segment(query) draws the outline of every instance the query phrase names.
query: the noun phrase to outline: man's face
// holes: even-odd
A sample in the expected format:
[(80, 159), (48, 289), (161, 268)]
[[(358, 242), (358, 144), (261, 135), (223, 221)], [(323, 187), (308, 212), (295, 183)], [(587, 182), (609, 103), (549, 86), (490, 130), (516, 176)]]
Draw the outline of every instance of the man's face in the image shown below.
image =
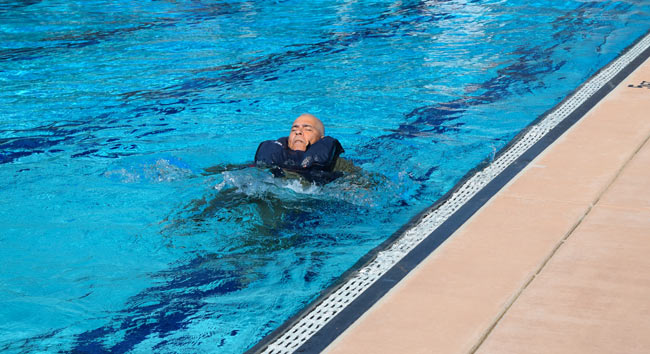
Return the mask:
[(308, 146), (318, 141), (322, 137), (322, 133), (319, 129), (320, 123), (316, 118), (309, 116), (300, 116), (293, 123), (289, 137), (289, 148), (293, 150), (306, 151)]

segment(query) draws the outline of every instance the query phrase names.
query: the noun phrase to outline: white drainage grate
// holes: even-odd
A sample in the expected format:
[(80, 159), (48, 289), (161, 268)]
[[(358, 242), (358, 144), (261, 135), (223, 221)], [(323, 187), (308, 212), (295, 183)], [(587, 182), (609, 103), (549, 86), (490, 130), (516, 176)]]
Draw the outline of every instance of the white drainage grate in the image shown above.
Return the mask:
[(406, 231), (387, 249), (378, 253), (375, 259), (356, 273), (340, 287), (329, 295), (319, 304), (263, 350), (262, 353), (271, 354), (285, 354), (294, 352), (315, 333), (406, 255), (470, 199), (525, 152), (593, 95), (650, 46), (650, 33), (629, 50), (589, 80), (572, 95), (538, 123), (530, 127), (520, 139), (488, 166), (471, 177), (447, 200), (437, 208), (426, 215), (415, 225)]

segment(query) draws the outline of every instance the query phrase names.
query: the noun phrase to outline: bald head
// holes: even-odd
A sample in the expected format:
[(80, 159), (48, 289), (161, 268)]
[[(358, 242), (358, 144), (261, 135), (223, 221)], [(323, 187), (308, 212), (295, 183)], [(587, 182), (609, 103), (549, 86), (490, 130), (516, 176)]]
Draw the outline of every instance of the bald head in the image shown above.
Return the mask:
[(293, 150), (306, 151), (309, 146), (324, 137), (325, 133), (325, 129), (323, 123), (318, 118), (311, 114), (306, 113), (301, 115), (293, 122), (289, 139), (289, 148)]

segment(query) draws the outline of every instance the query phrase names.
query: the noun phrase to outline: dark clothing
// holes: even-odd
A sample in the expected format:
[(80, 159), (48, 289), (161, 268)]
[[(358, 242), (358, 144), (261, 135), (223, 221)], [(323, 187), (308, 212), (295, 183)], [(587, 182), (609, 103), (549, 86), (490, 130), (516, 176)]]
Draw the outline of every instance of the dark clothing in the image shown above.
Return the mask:
[[(329, 137), (325, 137), (310, 146), (306, 152), (292, 150), (288, 148), (288, 138), (284, 137), (276, 140), (269, 140), (261, 143), (256, 152), (254, 165), (248, 164), (232, 164), (209, 167), (204, 170), (204, 175), (208, 175), (220, 173), (227, 171), (238, 170), (255, 166), (269, 168), (275, 177), (297, 179), (306, 185), (313, 183), (323, 185), (341, 177), (350, 183), (365, 188), (371, 188), (378, 183), (376, 175), (366, 173), (352, 162), (339, 156), (344, 150), (336, 139)], [(307, 158), (311, 159), (311, 165), (305, 169), (302, 163)]]
[(288, 174), (298, 174), (310, 182), (314, 182), (318, 184), (322, 184), (329, 183), (343, 174), (334, 171), (340, 155), (344, 150), (338, 140), (331, 137), (324, 137), (308, 147), (306, 151), (298, 151), (290, 149), (288, 145), (288, 138), (284, 137), (276, 140), (268, 140), (261, 143), (256, 151), (255, 160), (256, 165), (262, 167), (270, 167), (273, 174), (277, 177), (284, 177)]

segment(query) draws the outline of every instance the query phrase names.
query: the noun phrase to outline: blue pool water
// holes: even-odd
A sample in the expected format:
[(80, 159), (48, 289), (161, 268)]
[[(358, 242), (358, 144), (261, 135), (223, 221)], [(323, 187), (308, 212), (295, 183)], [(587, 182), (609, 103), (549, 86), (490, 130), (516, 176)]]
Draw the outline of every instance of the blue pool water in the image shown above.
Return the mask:
[[(239, 352), (246, 350), (315, 298), (364, 255), (452, 188), (468, 171), (489, 160), (522, 129), (561, 100), (650, 28), (650, 3), (646, 1), (314, 1), (9, 1), (0, 4), (0, 351), (14, 353), (51, 352), (158, 352), (162, 353)], [(346, 149), (344, 156), (365, 170), (361, 176), (347, 176), (324, 186), (304, 185), (294, 180), (279, 180), (256, 168), (222, 171), (208, 167), (250, 163), (259, 141), (287, 135), (291, 121), (302, 112), (312, 112), (325, 122), (328, 134), (338, 138)]]

